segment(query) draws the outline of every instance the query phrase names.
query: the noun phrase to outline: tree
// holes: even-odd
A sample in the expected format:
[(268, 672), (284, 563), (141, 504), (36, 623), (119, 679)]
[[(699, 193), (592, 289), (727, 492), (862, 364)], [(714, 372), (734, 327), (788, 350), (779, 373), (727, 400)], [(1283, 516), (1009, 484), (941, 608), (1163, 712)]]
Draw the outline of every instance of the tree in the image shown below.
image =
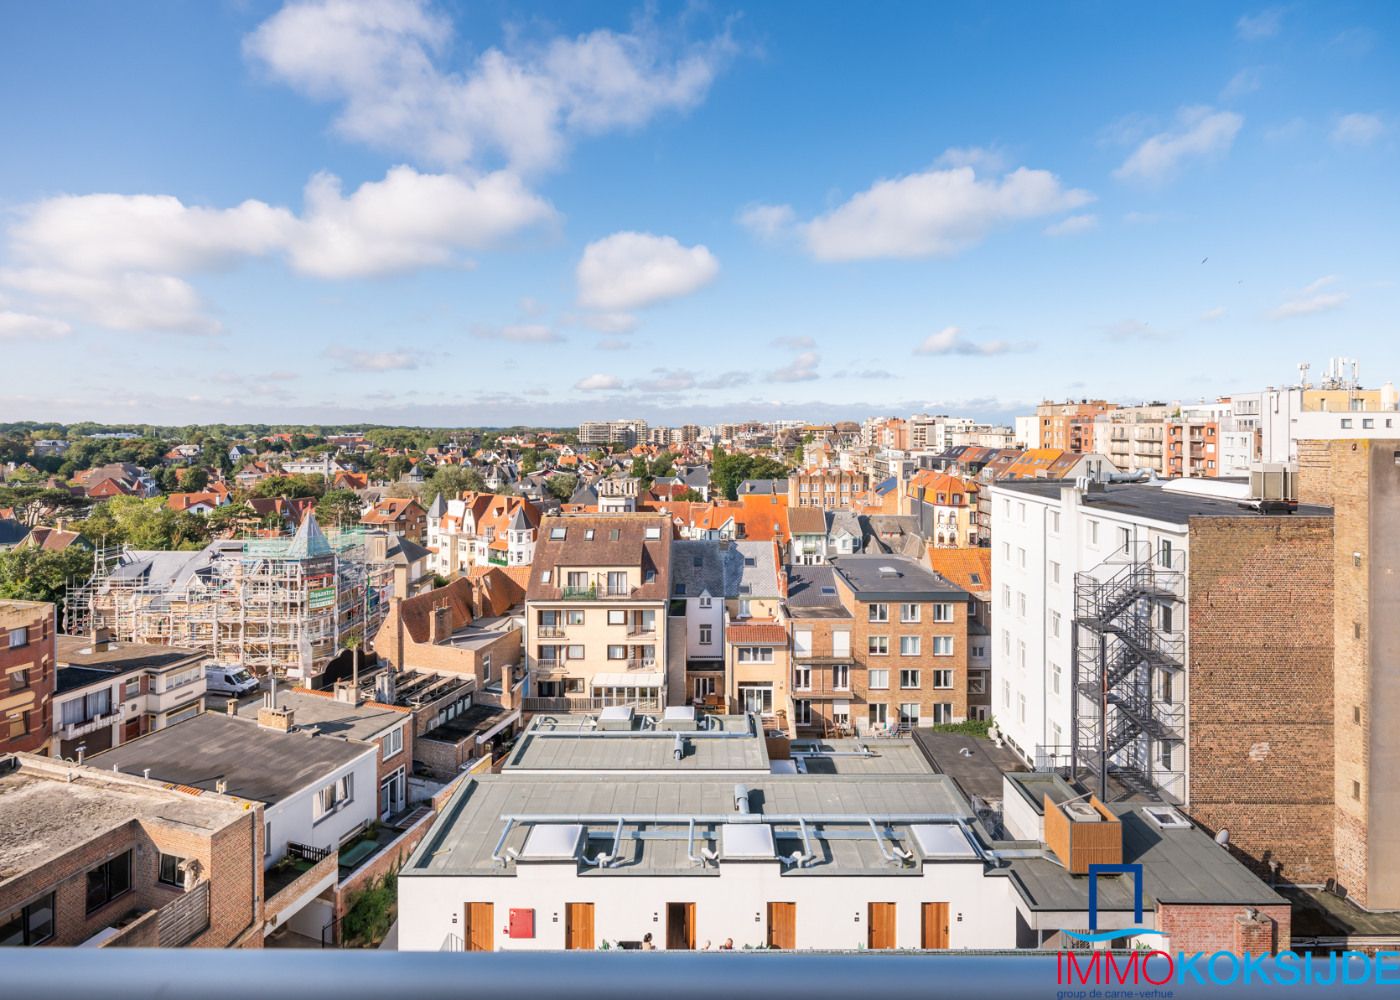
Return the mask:
[(519, 468), (522, 475), (528, 475), (538, 470), (540, 459), (539, 452), (534, 449), (529, 449), (523, 453), (519, 464)]
[(83, 534), (96, 545), (124, 544), (133, 548), (152, 550), (201, 547), (208, 538), (208, 522), (200, 516), (186, 512), (179, 514), (169, 508), (162, 497), (146, 499), (128, 496), (115, 496), (97, 505), (81, 525)]
[(698, 491), (692, 488), (687, 488), (673, 498), (677, 501), (692, 502), (703, 502), (703, 495)]
[(67, 582), (89, 579), (93, 570), (93, 554), (76, 544), (62, 550), (48, 550), (30, 546), (0, 551), (0, 598), (51, 602), (57, 604), (61, 621)]
[(578, 476), (567, 473), (560, 473), (552, 476), (546, 481), (545, 488), (553, 496), (562, 502), (567, 502), (576, 490), (578, 486)]
[(458, 499), (464, 491), (485, 491), (485, 481), (477, 470), (469, 467), (452, 465), (444, 465), (439, 467), (425, 483), (420, 495), (420, 502), (426, 509), (438, 495), (442, 495), (447, 499)]
[(212, 533), (220, 533), (233, 527), (237, 522), (252, 519), (257, 516), (255, 511), (248, 504), (239, 502), (227, 504), (216, 508), (205, 517), (206, 528)]
[(209, 472), (203, 467), (193, 467), (188, 471), (183, 484), (186, 490), (192, 492), (199, 492), (205, 490), (209, 481)]
[(364, 506), (359, 496), (353, 490), (340, 489), (329, 491), (323, 495), (316, 507), (316, 517), (323, 526), (336, 526), (345, 527), (359, 522)]
[(320, 476), (292, 475), (290, 476), (273, 476), (262, 480), (255, 485), (251, 492), (253, 496), (264, 498), (276, 497), (289, 498), (319, 497), (325, 492), (325, 484)]

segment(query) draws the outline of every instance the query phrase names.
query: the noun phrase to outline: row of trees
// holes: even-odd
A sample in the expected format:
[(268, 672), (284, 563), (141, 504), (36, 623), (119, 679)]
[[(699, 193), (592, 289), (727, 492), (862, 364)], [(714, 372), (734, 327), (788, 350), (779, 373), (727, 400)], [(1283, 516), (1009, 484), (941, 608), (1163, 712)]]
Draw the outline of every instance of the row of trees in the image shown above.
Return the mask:
[(713, 450), (710, 478), (711, 493), (734, 501), (738, 496), (738, 487), (745, 479), (769, 479), (786, 478), (790, 470), (784, 463), (767, 457), (744, 454), (727, 454), (717, 445)]

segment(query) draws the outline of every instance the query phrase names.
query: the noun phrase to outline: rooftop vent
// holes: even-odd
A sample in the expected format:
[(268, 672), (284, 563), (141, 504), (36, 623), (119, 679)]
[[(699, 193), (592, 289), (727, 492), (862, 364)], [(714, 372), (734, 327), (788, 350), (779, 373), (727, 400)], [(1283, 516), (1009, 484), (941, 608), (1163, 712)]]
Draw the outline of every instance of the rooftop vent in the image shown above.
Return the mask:
[(776, 855), (772, 827), (767, 824), (723, 824), (720, 828), (721, 857), (727, 860), (772, 860)]
[(1090, 804), (1082, 802), (1071, 802), (1064, 804), (1063, 809), (1072, 821), (1076, 823), (1086, 823), (1091, 822), (1096, 823), (1104, 821), (1102, 817)]
[(1161, 829), (1190, 829), (1193, 824), (1174, 808), (1163, 806), (1147, 806), (1142, 809), (1143, 814), (1156, 826)]
[(696, 709), (692, 706), (672, 706), (665, 709), (659, 728), (670, 731), (693, 731), (697, 728), (696, 719)]
[(519, 855), (520, 860), (572, 860), (576, 858), (583, 831), (582, 824), (541, 824), (533, 827), (530, 831)]
[(901, 574), (894, 566), (886, 565), (879, 566), (879, 574), (883, 577), (899, 577)]
[(634, 727), (634, 708), (630, 706), (610, 706), (601, 710), (597, 717), (597, 729), (604, 731), (631, 731)]

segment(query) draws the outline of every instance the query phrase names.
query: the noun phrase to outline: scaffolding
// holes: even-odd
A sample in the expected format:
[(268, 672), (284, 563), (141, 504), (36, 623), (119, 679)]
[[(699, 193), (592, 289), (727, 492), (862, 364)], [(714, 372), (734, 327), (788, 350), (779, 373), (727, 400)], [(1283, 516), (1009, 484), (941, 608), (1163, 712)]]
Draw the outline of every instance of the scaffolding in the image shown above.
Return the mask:
[(1132, 543), (1092, 571), (1076, 573), (1073, 643), (1073, 710), (1072, 774), (1090, 779), (1103, 800), (1133, 795), (1160, 801), (1181, 802), (1184, 792), (1185, 685), (1185, 623), (1182, 619), (1184, 554), (1164, 547), (1154, 553), (1147, 543)]
[(394, 573), (386, 555), (386, 536), (360, 528), (333, 529), (325, 534), (309, 516), (295, 537), (217, 541), (198, 552), (123, 552), (119, 559), (97, 558), (93, 578), (68, 590), (64, 626), (68, 634), (89, 634), (105, 627), (117, 641), (179, 646), (207, 652), (215, 662), (242, 665), (259, 674), (308, 679), (321, 672), (340, 650), (358, 641), (367, 646), (387, 611)]

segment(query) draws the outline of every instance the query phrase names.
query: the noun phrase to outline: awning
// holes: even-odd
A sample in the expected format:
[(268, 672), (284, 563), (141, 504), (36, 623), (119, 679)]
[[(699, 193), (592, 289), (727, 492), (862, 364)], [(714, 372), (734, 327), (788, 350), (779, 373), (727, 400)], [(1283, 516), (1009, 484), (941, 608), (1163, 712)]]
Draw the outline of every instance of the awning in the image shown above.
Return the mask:
[(483, 745), (505, 728), (520, 718), (521, 714), (521, 710), (516, 710), (507, 716), (489, 730), (477, 736), (476, 741), (478, 745)]
[(660, 672), (630, 672), (626, 673), (604, 673), (596, 674), (592, 680), (592, 685), (595, 690), (601, 687), (606, 688), (659, 688), (663, 686), (665, 676)]

